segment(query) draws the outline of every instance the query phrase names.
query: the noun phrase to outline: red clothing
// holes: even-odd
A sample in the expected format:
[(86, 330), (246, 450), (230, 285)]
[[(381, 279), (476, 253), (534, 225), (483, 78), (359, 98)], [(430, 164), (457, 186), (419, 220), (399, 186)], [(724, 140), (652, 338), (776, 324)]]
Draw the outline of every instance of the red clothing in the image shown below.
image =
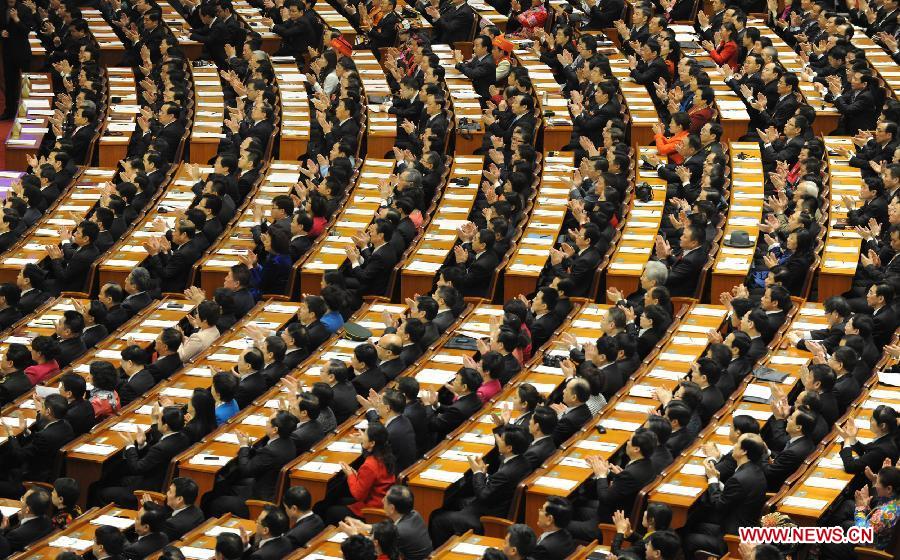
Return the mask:
[(351, 494), (357, 501), (348, 507), (354, 514), (361, 517), (363, 508), (379, 508), (383, 505), (382, 500), (389, 488), (394, 484), (396, 477), (388, 471), (383, 463), (373, 456), (369, 455), (359, 469), (356, 475), (347, 477), (348, 486)]
[(738, 45), (733, 41), (728, 41), (709, 53), (710, 57), (719, 65), (728, 64), (736, 72), (739, 66), (738, 59)]
[(42, 364), (38, 364), (28, 367), (24, 371), (33, 386), (38, 384), (47, 379), (60, 372), (59, 364), (55, 360), (51, 360)]
[(500, 381), (496, 379), (490, 379), (482, 384), (477, 390), (476, 392), (482, 403), (485, 403), (498, 394), (501, 389)]
[(695, 134), (699, 134), (703, 126), (709, 122), (710, 122), (713, 116), (713, 112), (712, 108), (708, 107), (703, 109), (692, 109), (688, 112), (691, 119), (690, 133)]
[(690, 130), (685, 130), (675, 134), (670, 139), (661, 134), (655, 134), (655, 142), (658, 154), (668, 156), (671, 161), (676, 164), (681, 164), (683, 161), (681, 154), (677, 152), (677, 148), (686, 137), (690, 134)]

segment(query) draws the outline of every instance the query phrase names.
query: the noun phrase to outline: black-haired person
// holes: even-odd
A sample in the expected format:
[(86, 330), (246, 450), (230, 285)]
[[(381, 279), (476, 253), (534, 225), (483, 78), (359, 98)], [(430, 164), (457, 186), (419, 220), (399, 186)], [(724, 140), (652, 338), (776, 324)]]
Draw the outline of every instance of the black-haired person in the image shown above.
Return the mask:
[(107, 309), (105, 305), (98, 300), (91, 300), (87, 306), (83, 305), (80, 301), (75, 300), (74, 304), (76, 309), (82, 316), (84, 320), (84, 328), (81, 334), (81, 339), (86, 349), (94, 348), (109, 335), (109, 331), (104, 324), (107, 314)]
[(248, 540), (245, 544), (246, 549), (244, 557), (248, 560), (279, 560), (289, 555), (293, 548), (291, 542), (285, 535), (290, 526), (288, 516), (282, 508), (267, 504), (256, 519), (256, 529), (252, 542)]
[(22, 313), (17, 307), (21, 294), (21, 292), (17, 285), (10, 283), (4, 283), (0, 285), (0, 330), (4, 330), (10, 327), (22, 318)]
[(17, 276), (16, 285), (21, 289), (21, 293), (18, 303), (18, 307), (24, 316), (33, 313), (38, 307), (51, 298), (50, 294), (43, 291), (43, 287), (47, 276), (46, 272), (41, 268), (34, 264), (30, 263), (21, 268)]
[(252, 446), (247, 435), (240, 432), (237, 435), (240, 445), (235, 473), (228, 481), (217, 485), (211, 493), (204, 496), (205, 509), (210, 515), (217, 516), (230, 512), (245, 518), (250, 514), (244, 501), (251, 498), (270, 501), (274, 499), (279, 474), (282, 468), (297, 455), (295, 447), (290, 435), (296, 429), (297, 418), (285, 411), (279, 411), (269, 418), (266, 427), (266, 438)]
[[(318, 421), (321, 411), (321, 405), (317, 396), (310, 392), (303, 392), (287, 398), (290, 405), (289, 411), (298, 419), (296, 427), (290, 436), (294, 443), (298, 455), (307, 452), (319, 442), (324, 436), (325, 432)], [(295, 387), (287, 386), (293, 391)]]
[(457, 428), (465, 421), (481, 409), (482, 404), (477, 394), (477, 390), (482, 383), (482, 378), (479, 372), (471, 368), (462, 367), (448, 386), (455, 398), (451, 405), (439, 405), (436, 393), (429, 392), (422, 396), (422, 402), (425, 406), (428, 421), (427, 425), (433, 439), (431, 443), (441, 441), (448, 434)]
[(31, 390), (32, 385), (24, 370), (33, 364), (31, 353), (27, 346), (17, 343), (12, 343), (7, 346), (4, 356), (0, 363), (0, 373), (3, 377), (0, 381), (0, 405), (5, 405)]
[[(670, 527), (672, 516), (672, 509), (666, 504), (654, 502), (648, 504), (642, 516), (642, 528), (636, 531), (632, 529), (630, 521), (623, 510), (619, 510), (613, 513), (613, 522), (616, 528), (616, 533), (610, 546), (612, 553), (622, 557), (628, 557), (642, 560), (646, 558), (647, 545), (652, 534), (657, 531), (667, 531)], [(626, 540), (630, 542), (630, 546), (626, 551), (621, 547)]]
[(361, 295), (384, 295), (388, 287), (388, 282), (394, 266), (397, 262), (398, 256), (389, 243), (394, 233), (394, 227), (389, 221), (382, 219), (376, 219), (367, 229), (365, 235), (355, 238), (355, 245), (348, 247), (347, 252), (349, 266), (343, 270), (348, 280), (348, 287), (358, 290)]
[(180, 349), (184, 339), (184, 335), (179, 329), (172, 327), (165, 327), (154, 341), (154, 351), (156, 355), (156, 360), (147, 367), (157, 383), (169, 377), (181, 368), (183, 363), (178, 351)]
[(734, 473), (724, 484), (720, 482), (719, 475), (712, 460), (708, 460), (705, 465), (708, 484), (706, 492), (701, 498), (708, 507), (699, 512), (698, 516), (690, 519), (685, 530), (685, 549), (692, 554), (700, 550), (718, 551), (724, 554), (727, 550), (724, 540), (724, 534), (736, 534), (739, 527), (756, 526), (766, 500), (767, 480), (760, 464), (766, 452), (766, 446), (756, 434), (746, 434), (741, 436), (731, 451), (737, 465)]
[(290, 253), (290, 234), (279, 228), (274, 228), (260, 235), (265, 257), (259, 260), (257, 253), (251, 253), (241, 256), (242, 263), (251, 269), (251, 291), (256, 299), (264, 294), (284, 295), (293, 262)]
[(324, 529), (325, 525), (322, 519), (312, 511), (312, 498), (309, 492), (304, 486), (292, 486), (286, 490), (282, 502), (292, 526), (285, 534), (294, 549), (303, 547)]
[(157, 552), (167, 545), (169, 541), (168, 537), (163, 531), (166, 519), (168, 516), (163, 505), (153, 502), (143, 504), (135, 519), (134, 531), (136, 539), (132, 542), (126, 544), (123, 549), (123, 557), (130, 559), (143, 559)]
[(119, 560), (122, 558), (121, 554), (124, 550), (127, 541), (123, 533), (116, 527), (109, 525), (102, 525), (95, 530), (91, 551), (93, 558), (100, 560)]
[(552, 435), (557, 446), (561, 445), (581, 429), (591, 416), (587, 403), (591, 396), (590, 383), (584, 378), (574, 378), (567, 383), (563, 391), (562, 402), (551, 407), (558, 415), (559, 420)]
[(837, 434), (842, 441), (842, 446), (840, 453), (845, 472), (856, 475), (862, 474), (867, 468), (876, 474), (887, 459), (894, 463), (900, 455), (897, 444), (896, 439), (900, 422), (897, 411), (886, 405), (880, 405), (872, 411), (869, 429), (875, 436), (871, 442), (863, 443), (857, 439), (859, 429), (853, 418), (848, 418), (844, 423), (835, 426)]
[(245, 264), (238, 264), (232, 266), (227, 274), (223, 283), (223, 287), (232, 291), (235, 309), (235, 314), (237, 318), (242, 318), (255, 306), (256, 302), (253, 295), (250, 291), (251, 275), (250, 270)]
[(52, 394), (44, 398), (40, 408), (38, 418), (30, 428), (26, 426), (26, 418), (20, 417), (19, 428), (20, 432), (18, 436), (13, 436), (9, 425), (4, 424), (3, 431), (8, 439), (4, 452), (4, 457), (12, 467), (7, 470), (5, 482), (0, 483), (0, 497), (16, 498), (22, 494), (21, 485), (22, 480), (50, 482), (53, 468), (53, 459), (60, 449), (75, 437), (72, 427), (65, 419), (67, 408), (66, 399), (60, 395)]
[(264, 358), (262, 352), (256, 347), (246, 349), (241, 355), (232, 371), (238, 377), (238, 385), (235, 397), (238, 406), (242, 409), (248, 406), (267, 390), (268, 386), (261, 371), (264, 366)]
[(0, 535), (0, 553), (7, 557), (11, 554), (24, 550), (31, 544), (52, 532), (54, 528), (49, 516), (51, 512), (52, 505), (50, 493), (42, 488), (34, 488), (14, 497), (18, 498), (21, 496), (22, 507), (18, 514), (19, 524)]
[(58, 478), (53, 484), (51, 492), (51, 499), (53, 506), (52, 523), (56, 529), (64, 529), (76, 518), (82, 514), (82, 510), (77, 504), (80, 494), (80, 488), (78, 482), (72, 478)]
[(440, 546), (454, 535), (460, 535), (470, 530), (482, 530), (481, 517), (486, 515), (503, 517), (507, 515), (518, 484), (533, 471), (523, 454), (527, 449), (530, 437), (525, 431), (520, 428), (509, 426), (494, 436), (501, 461), (499, 467), (491, 476), (487, 476), (487, 466), (481, 458), (469, 457), (469, 465), (472, 471), (472, 484), (474, 495), (474, 500), (458, 511), (444, 509), (434, 512), (431, 517), (429, 530), (435, 546)]
[(232, 417), (238, 413), (240, 409), (237, 401), (235, 397), (238, 389), (239, 383), (238, 378), (230, 372), (217, 372), (213, 377), (210, 393), (215, 401), (215, 408), (214, 410), (216, 425), (220, 426), (225, 423)]
[(220, 335), (217, 324), (221, 311), (220, 306), (213, 301), (205, 301), (196, 306), (197, 315), (189, 314), (187, 318), (191, 325), (196, 330), (186, 338), (178, 349), (178, 354), (182, 362), (188, 362), (200, 353), (210, 347)]
[(321, 321), (327, 310), (323, 297), (312, 295), (306, 295), (300, 300), (296, 316), (301, 325), (305, 327), (307, 333), (308, 349), (311, 353), (320, 347), (323, 343), (332, 336), (328, 329)]
[(123, 437), (126, 441), (124, 452), (125, 465), (123, 473), (116, 485), (105, 479), (102, 487), (97, 487), (94, 494), (102, 505), (113, 501), (121, 507), (135, 509), (139, 505), (133, 491), (143, 489), (161, 492), (169, 463), (172, 459), (190, 446), (190, 439), (182, 432), (184, 425), (184, 416), (181, 407), (166, 407), (161, 410), (154, 410), (151, 414), (151, 419), (154, 423), (146, 433), (139, 430), (135, 433), (123, 432)]
[(379, 367), (379, 357), (377, 347), (370, 343), (365, 343), (354, 348), (350, 363), (355, 375), (352, 381), (353, 386), (359, 396), (368, 396), (371, 391), (380, 392), (388, 382), (388, 379)]
[(182, 292), (187, 286), (193, 267), (204, 251), (205, 238), (197, 232), (193, 222), (181, 219), (171, 231), (171, 242), (165, 237), (151, 238), (143, 244), (149, 255), (144, 262), (144, 266), (158, 283), (161, 292)]
[(763, 467), (768, 483), (769, 490), (775, 492), (782, 486), (785, 480), (797, 470), (814, 448), (815, 444), (811, 435), (815, 428), (816, 419), (814, 415), (798, 406), (792, 413), (786, 402), (776, 401), (772, 406), (774, 418), (767, 423), (762, 433), (763, 437), (773, 456), (773, 461)]
[(639, 327), (636, 350), (638, 355), (642, 360), (649, 355), (664, 336), (672, 322), (672, 318), (669, 314), (662, 306), (653, 304), (644, 307), (639, 319)]
[(568, 528), (573, 537), (579, 540), (592, 540), (599, 537), (598, 522), (610, 522), (614, 511), (620, 509), (631, 510), (634, 500), (641, 489), (655, 477), (654, 469), (649, 457), (653, 454), (656, 442), (655, 436), (651, 432), (634, 433), (627, 443), (625, 450), (629, 461), (619, 473), (612, 473), (609, 462), (597, 456), (592, 456), (587, 458), (596, 479), (597, 505), (589, 503), (580, 508), (576, 508), (575, 520), (571, 522)]
[(495, 239), (493, 234), (490, 230), (484, 229), (472, 233), (471, 237), (454, 248), (452, 259), (454, 264), (462, 273), (458, 282), (459, 289), (465, 297), (486, 296), (499, 261), (497, 255), (491, 250)]
[(66, 310), (60, 318), (55, 322), (55, 335), (59, 341), (59, 346), (60, 352), (57, 359), (61, 369), (66, 367), (87, 351), (81, 338), (84, 326), (84, 320), (82, 316), (79, 312), (72, 310)]
[[(184, 477), (175, 477), (166, 490), (165, 505), (169, 513), (162, 530), (167, 534), (170, 542), (178, 541), (184, 535), (204, 522), (205, 518), (202, 511), (195, 504), (199, 490), (197, 484), (191, 479)], [(149, 496), (142, 496), (141, 502), (145, 503), (150, 500)]]
[(557, 496), (550, 496), (539, 510), (537, 524), (541, 531), (531, 555), (534, 560), (555, 560), (567, 557), (572, 554), (577, 546), (567, 528), (572, 519), (573, 511), (572, 505), (567, 499)]
[(98, 227), (94, 222), (82, 221), (75, 229), (71, 238), (72, 243), (65, 243), (61, 248), (56, 245), (47, 245), (47, 250), (50, 261), (50, 268), (53, 275), (53, 280), (51, 292), (57, 294), (64, 291), (79, 292), (84, 291), (86, 281), (89, 277), (90, 268), (99, 255), (99, 250), (93, 245), (99, 233)]
[(153, 375), (146, 368), (149, 363), (149, 357), (146, 351), (133, 343), (121, 351), (121, 358), (120, 367), (123, 374), (117, 388), (121, 406), (126, 406), (149, 391), (156, 384)]
[(60, 353), (59, 343), (54, 338), (42, 335), (35, 338), (31, 344), (31, 350), (32, 358), (35, 364), (26, 368), (25, 372), (31, 382), (32, 385), (36, 385), (53, 376), (60, 372), (60, 368), (57, 359)]

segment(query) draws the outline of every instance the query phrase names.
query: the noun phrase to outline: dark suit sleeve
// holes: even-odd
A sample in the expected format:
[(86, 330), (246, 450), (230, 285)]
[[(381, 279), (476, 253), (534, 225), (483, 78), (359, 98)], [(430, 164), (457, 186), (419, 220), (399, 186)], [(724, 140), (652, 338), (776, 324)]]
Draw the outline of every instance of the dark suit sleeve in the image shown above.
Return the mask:
[(614, 510), (621, 508), (622, 504), (626, 503), (641, 490), (641, 484), (627, 471), (623, 471), (611, 482), (608, 478), (597, 478), (596, 485), (598, 499), (601, 504), (605, 504), (609, 509)]
[(76, 253), (67, 259), (52, 259), (50, 262), (54, 275), (62, 287), (79, 280), (83, 281), (88, 275), (92, 261), (87, 259)]
[(241, 476), (247, 478), (254, 478), (263, 475), (277, 466), (274, 455), (263, 448), (251, 454), (251, 449), (245, 446), (240, 448), (238, 455), (238, 470)]
[(472, 478), (472, 482), (475, 496), (480, 501), (484, 503), (490, 503), (505, 486), (510, 484), (511, 482), (500, 469), (496, 473), (489, 477), (484, 473), (475, 473)]
[(742, 503), (746, 498), (746, 494), (738, 480), (733, 475), (724, 484), (724, 489), (718, 482), (714, 484), (709, 484), (707, 491), (707, 497), (709, 498), (710, 504), (716, 512), (724, 515), (735, 509), (739, 509)]
[(161, 468), (166, 468), (168, 465), (168, 458), (163, 450), (157, 444), (149, 446), (143, 458), (140, 457), (136, 446), (130, 446), (125, 449), (124, 456), (127, 465), (132, 474), (151, 474), (154, 469)]

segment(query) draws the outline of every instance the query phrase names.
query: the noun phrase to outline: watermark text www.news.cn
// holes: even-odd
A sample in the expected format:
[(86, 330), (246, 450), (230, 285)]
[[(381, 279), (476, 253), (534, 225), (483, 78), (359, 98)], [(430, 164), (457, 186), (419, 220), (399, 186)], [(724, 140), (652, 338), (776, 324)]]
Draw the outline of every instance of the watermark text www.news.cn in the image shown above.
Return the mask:
[(739, 527), (739, 535), (741, 542), (783, 544), (810, 544), (833, 543), (872, 544), (874, 540), (874, 533), (872, 528), (855, 526), (845, 529), (836, 525), (835, 527)]

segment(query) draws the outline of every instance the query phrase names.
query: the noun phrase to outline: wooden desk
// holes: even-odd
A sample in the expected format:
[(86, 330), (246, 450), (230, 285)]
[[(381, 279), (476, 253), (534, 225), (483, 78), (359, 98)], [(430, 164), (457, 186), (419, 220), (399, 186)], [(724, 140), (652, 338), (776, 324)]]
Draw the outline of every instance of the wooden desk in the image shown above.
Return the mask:
[[(548, 152), (561, 150), (569, 143), (573, 129), (573, 122), (568, 110), (568, 100), (563, 94), (561, 85), (557, 83), (550, 68), (531, 50), (524, 50), (521, 40), (513, 42), (518, 47), (513, 52), (513, 56), (520, 66), (527, 69), (529, 77), (532, 81), (533, 93), (536, 100), (536, 107), (541, 116), (543, 128), (543, 150)], [(542, 138), (536, 137), (536, 142), (540, 142)]]
[[(255, 535), (256, 525), (255, 520), (248, 520), (240, 518), (228, 513), (221, 517), (208, 519), (199, 526), (189, 532), (173, 544), (183, 551), (188, 548), (197, 549), (214, 552), (216, 544), (216, 538), (219, 533), (230, 532), (240, 535), (241, 530), (247, 531), (251, 538)], [(152, 559), (160, 558), (160, 553), (148, 557)]]
[[(459, 156), (454, 159), (451, 169), (450, 181), (444, 191), (435, 213), (425, 232), (401, 270), (401, 298), (411, 297), (415, 294), (422, 294), (430, 292), (436, 272), (444, 263), (453, 249), (458, 236), (457, 229), (466, 222), (474, 204), (480, 184), (484, 161), (484, 156)], [(469, 183), (464, 185), (460, 181)]]
[(213, 67), (193, 68), (193, 85), (195, 97), (195, 108), (193, 125), (190, 136), (189, 155), (189, 161), (193, 163), (207, 164), (217, 153), (220, 140), (226, 137), (222, 131), (224, 119), (229, 118), (224, 109), (224, 96), (223, 89), (217, 69)]
[[(381, 158), (392, 152), (397, 136), (397, 121), (396, 116), (383, 111), (380, 105), (366, 102), (366, 135), (367, 141), (366, 154), (375, 158)], [(388, 98), (392, 95), (386, 79), (386, 72), (371, 51), (353, 51), (352, 59), (363, 83), (363, 90), (366, 97), (371, 95)]]
[(646, 146), (653, 143), (654, 134), (652, 128), (653, 123), (661, 122), (652, 98), (646, 87), (635, 82), (630, 76), (630, 69), (627, 57), (603, 36), (605, 40), (602, 43), (609, 59), (612, 74), (618, 83), (622, 98), (630, 116), (631, 138), (631, 146), (636, 151), (642, 146)]
[[(656, 170), (642, 168), (638, 157), (635, 184), (648, 183), (653, 191), (653, 199), (646, 203), (634, 200), (627, 214), (623, 216), (624, 224), (622, 238), (611, 258), (606, 277), (606, 289), (615, 287), (625, 294), (630, 294), (639, 287), (641, 275), (646, 264), (654, 255), (655, 239), (659, 231), (666, 198), (666, 181), (658, 177)], [(656, 154), (655, 147), (641, 147), (639, 154)]]
[[(451, 45), (432, 45), (433, 51), (440, 59), (441, 65), (445, 72), (444, 79), (449, 95), (449, 102), (455, 117), (455, 144), (454, 155), (470, 155), (482, 147), (485, 130), (482, 120), (482, 111), (478, 95), (474, 90), (471, 80), (455, 67), (455, 62)], [(461, 129), (459, 125), (464, 119), (476, 128)]]
[(66, 227), (72, 230), (88, 216), (101, 196), (104, 184), (113, 179), (115, 169), (87, 168), (75, 176), (72, 187), (66, 190), (23, 237), (5, 252), (0, 263), (0, 281), (14, 283), (19, 272), (25, 264), (37, 263), (47, 258), (46, 246), (60, 244), (60, 228)]
[(36, 156), (46, 133), (49, 133), (49, 117), (54, 114), (54, 95), (50, 73), (29, 73), (23, 75), (22, 84), (23, 90), (21, 95), (15, 124), (9, 129), (5, 144), (5, 165), (7, 169), (18, 171), (26, 171), (28, 167), (28, 156)]
[(138, 99), (134, 71), (130, 68), (107, 68), (108, 85), (108, 110), (99, 142), (99, 166), (115, 167), (119, 161), (125, 158), (131, 137), (137, 129), (136, 120), (140, 113), (141, 105)]
[(322, 278), (326, 271), (338, 269), (346, 260), (346, 248), (354, 243), (351, 237), (366, 230), (371, 222), (376, 218), (379, 209), (384, 202), (379, 189), (380, 184), (389, 180), (393, 173), (396, 161), (392, 160), (377, 159), (377, 155), (365, 159), (359, 171), (359, 177), (344, 206), (340, 210), (327, 235), (321, 236), (315, 245), (309, 249), (300, 270), (301, 285), (301, 293), (317, 294), (321, 291)]
[(566, 152), (554, 155), (545, 154), (540, 184), (538, 188), (534, 206), (505, 271), (504, 282), (504, 301), (508, 301), (520, 294), (527, 294), (535, 291), (540, 273), (548, 259), (549, 249), (554, 246), (559, 235), (564, 233), (562, 229), (568, 206), (569, 185), (574, 175), (574, 154)]
[(824, 301), (829, 297), (843, 294), (851, 288), (858, 264), (862, 244), (862, 240), (853, 228), (838, 229), (833, 226), (839, 220), (846, 222), (848, 211), (842, 199), (848, 197), (861, 207), (860, 190), (863, 181), (860, 169), (849, 166), (849, 160), (829, 152), (836, 147), (844, 147), (854, 151), (854, 146), (850, 138), (840, 137), (825, 137), (826, 151), (830, 181), (828, 226), (818, 283), (819, 300)]
[(88, 24), (90, 30), (100, 50), (100, 64), (104, 67), (109, 67), (120, 63), (125, 51), (125, 47), (99, 10), (86, 8), (81, 11), (81, 16)]
[(255, 244), (251, 229), (259, 224), (254, 217), (254, 206), (258, 204), (264, 208), (262, 216), (270, 217), (273, 197), (280, 195), (290, 195), (293, 186), (301, 179), (300, 163), (291, 161), (273, 161), (263, 173), (259, 185), (250, 192), (232, 224), (204, 256), (199, 259), (196, 266), (200, 271), (200, 286), (208, 294), (212, 295), (222, 284), (231, 267), (240, 263), (239, 256), (253, 251)]
[(273, 57), (273, 64), (281, 99), (282, 121), (278, 157), (284, 160), (297, 160), (300, 155), (307, 153), (310, 137), (311, 115), (305, 76), (298, 67), (296, 60), (292, 57)]
[(68, 549), (80, 554), (88, 552), (93, 543), (94, 535), (97, 528), (102, 526), (94, 522), (104, 516), (118, 517), (125, 522), (129, 521), (133, 522), (137, 515), (136, 511), (119, 508), (112, 504), (99, 508), (94, 508), (75, 519), (64, 529), (55, 531), (43, 538), (29, 545), (26, 550), (12, 556), (10, 560), (54, 560), (58, 554)]
[(474, 534), (471, 530), (462, 535), (454, 536), (443, 545), (432, 553), (431, 558), (437, 560), (476, 560), (482, 557), (487, 548), (496, 548), (502, 551), (504, 544), (504, 539), (487, 537)]
[[(731, 142), (729, 149), (732, 173), (731, 198), (721, 247), (713, 268), (710, 295), (711, 300), (716, 301), (721, 293), (730, 292), (733, 287), (742, 284), (753, 266), (755, 247), (760, 234), (759, 225), (762, 219), (764, 199), (764, 176), (760, 151), (758, 144)], [(746, 248), (728, 247), (726, 243), (734, 231), (746, 231), (754, 246)]]

